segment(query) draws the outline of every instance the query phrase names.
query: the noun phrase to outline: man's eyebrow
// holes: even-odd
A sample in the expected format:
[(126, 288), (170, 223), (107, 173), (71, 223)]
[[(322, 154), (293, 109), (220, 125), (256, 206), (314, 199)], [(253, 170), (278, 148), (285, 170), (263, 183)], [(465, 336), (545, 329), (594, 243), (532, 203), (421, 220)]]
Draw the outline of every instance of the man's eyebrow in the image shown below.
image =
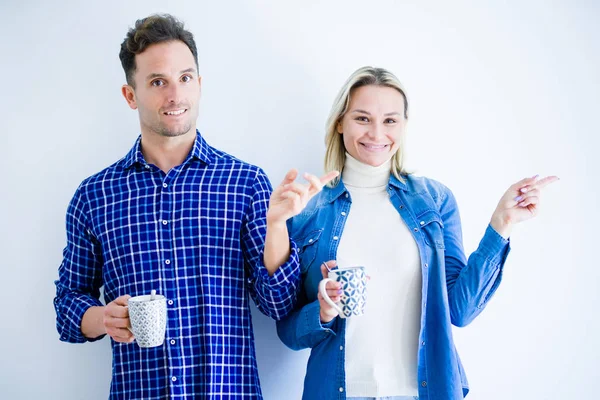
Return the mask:
[(156, 78), (160, 78), (165, 77), (165, 75), (160, 73), (150, 73), (146, 78), (146, 80), (150, 80)]
[[(161, 73), (150, 73), (146, 78), (146, 80), (149, 80), (157, 78), (162, 78), (166, 77), (166, 75)], [(196, 69), (192, 67), (186, 69), (181, 71), (180, 74), (188, 73), (193, 72), (191, 73), (196, 73)]]

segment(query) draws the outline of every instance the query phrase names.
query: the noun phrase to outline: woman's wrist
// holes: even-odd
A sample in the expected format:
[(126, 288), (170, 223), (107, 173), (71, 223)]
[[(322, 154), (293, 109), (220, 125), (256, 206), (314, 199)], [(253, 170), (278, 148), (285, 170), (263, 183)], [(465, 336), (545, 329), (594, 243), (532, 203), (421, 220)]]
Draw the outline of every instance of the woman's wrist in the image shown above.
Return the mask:
[(506, 218), (504, 218), (501, 216), (494, 214), (490, 222), (491, 227), (501, 236), (505, 239), (508, 239), (512, 231), (513, 223)]

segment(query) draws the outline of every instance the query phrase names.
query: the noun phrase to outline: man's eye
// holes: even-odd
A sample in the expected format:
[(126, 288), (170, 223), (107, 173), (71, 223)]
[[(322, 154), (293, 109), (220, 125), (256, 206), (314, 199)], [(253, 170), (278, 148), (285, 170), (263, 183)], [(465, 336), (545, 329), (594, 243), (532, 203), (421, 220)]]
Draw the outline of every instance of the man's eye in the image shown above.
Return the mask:
[(185, 75), (182, 77), (182, 81), (188, 83), (186, 82), (190, 82), (192, 80), (191, 76), (187, 75)]
[(164, 85), (164, 81), (160, 80), (155, 80), (151, 82), (151, 85), (157, 87), (163, 86)]

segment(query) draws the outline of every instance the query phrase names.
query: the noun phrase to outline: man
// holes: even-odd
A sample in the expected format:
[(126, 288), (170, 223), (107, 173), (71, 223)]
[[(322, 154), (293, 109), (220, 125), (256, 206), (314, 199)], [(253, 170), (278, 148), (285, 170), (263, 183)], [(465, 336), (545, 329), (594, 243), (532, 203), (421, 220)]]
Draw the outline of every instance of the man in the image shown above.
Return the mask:
[[(138, 111), (142, 135), (125, 157), (81, 183), (67, 210), (67, 243), (56, 286), (57, 328), (63, 341), (78, 343), (97, 340), (107, 334), (112, 338), (113, 370), (110, 397), (117, 399), (208, 398), (261, 398), (252, 332), (249, 294), (262, 313), (279, 320), (293, 308), (299, 279), (298, 250), (288, 236), (285, 221), (301, 211), (307, 203), (336, 173), (329, 174), (320, 179), (307, 175), (310, 185), (295, 183), (297, 172), (293, 169), (271, 196), (270, 183), (262, 170), (209, 146), (196, 129), (201, 82), (194, 39), (178, 20), (168, 15), (154, 15), (136, 22), (121, 45), (120, 57), (127, 79), (122, 92), (129, 106)], [(154, 289), (167, 298), (167, 330), (164, 346), (140, 349), (129, 329), (127, 299), (131, 296), (147, 294)], [(98, 300), (101, 285), (104, 289), (105, 306)]]

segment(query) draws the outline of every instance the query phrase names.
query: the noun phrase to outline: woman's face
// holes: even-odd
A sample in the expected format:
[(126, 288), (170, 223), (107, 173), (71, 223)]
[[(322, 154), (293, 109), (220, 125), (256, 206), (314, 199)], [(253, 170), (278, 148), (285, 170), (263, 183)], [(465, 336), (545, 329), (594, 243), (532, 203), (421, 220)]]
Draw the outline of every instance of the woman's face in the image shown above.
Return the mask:
[(366, 85), (353, 90), (350, 95), (351, 99), (348, 110), (337, 126), (338, 133), (342, 134), (346, 151), (354, 158), (365, 164), (373, 166), (380, 166), (389, 160), (399, 148), (400, 140), (405, 131), (406, 121), (404, 117), (404, 99), (401, 93), (394, 88), (374, 85)]

